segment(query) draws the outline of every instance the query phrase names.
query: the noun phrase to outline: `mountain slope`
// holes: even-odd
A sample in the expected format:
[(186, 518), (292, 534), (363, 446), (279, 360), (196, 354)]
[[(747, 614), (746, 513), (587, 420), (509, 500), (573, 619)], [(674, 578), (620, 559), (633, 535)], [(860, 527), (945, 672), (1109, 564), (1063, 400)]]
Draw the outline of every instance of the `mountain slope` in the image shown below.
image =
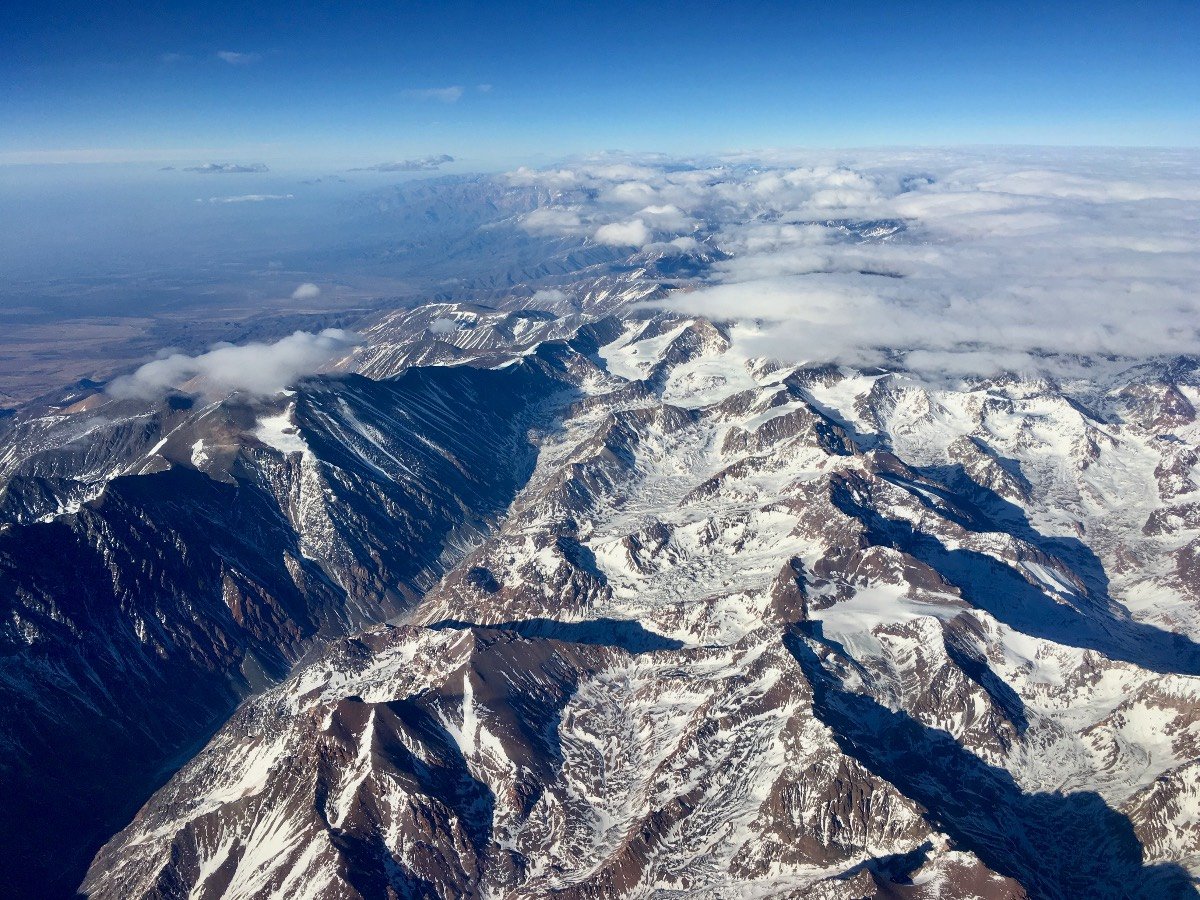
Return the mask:
[(6, 894), (47, 896), (73, 888), (94, 848), (129, 816), (146, 795), (251, 692), (280, 679), (313, 644), (401, 613), (504, 509), (534, 464), (527, 431), (550, 414), (545, 402), (570, 387), (551, 367), (534, 362), (496, 372), (470, 368), (414, 371), (388, 383), (355, 375), (303, 381), (292, 395), (269, 402), (232, 398), (209, 406), (153, 412), (132, 423), (103, 421), (84, 431), (88, 464), (83, 466), (74, 427), (62, 445), (28, 453), (4, 486), (3, 500), (12, 515), (0, 533), (0, 593), (5, 606), (0, 686), (4, 698), (3, 759), (7, 809), (1, 841)]
[(781, 367), (742, 354), (736, 331), (717, 323), (640, 313), (577, 347), (578, 396), (539, 443), (537, 467), (496, 528), (425, 595), (405, 623), (346, 640), (243, 708), (98, 856), (84, 885), (90, 897), (166, 897), (193, 890), (233, 897), (507, 896), (628, 897), (714, 896), (1192, 896), (1200, 855), (1192, 814), (1200, 716), (1200, 631), (1189, 565), (1199, 535), (1186, 511), (1194, 496), (1197, 390), (1189, 366), (1169, 366), (1071, 386), (1008, 378), (937, 390), (896, 371)]

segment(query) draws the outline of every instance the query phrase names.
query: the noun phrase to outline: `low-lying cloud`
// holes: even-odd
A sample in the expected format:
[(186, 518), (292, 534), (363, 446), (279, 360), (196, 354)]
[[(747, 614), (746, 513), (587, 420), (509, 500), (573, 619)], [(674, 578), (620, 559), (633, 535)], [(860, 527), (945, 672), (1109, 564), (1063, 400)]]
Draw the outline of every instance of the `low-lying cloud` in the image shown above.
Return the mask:
[(306, 282), (301, 284), (295, 289), (291, 295), (291, 299), (302, 300), (308, 300), (315, 299), (320, 296), (321, 290), (319, 286), (314, 283)]
[(535, 303), (549, 305), (556, 305), (565, 302), (569, 299), (569, 295), (563, 290), (556, 288), (544, 288), (538, 290), (533, 293), (530, 299)]
[(246, 164), (224, 163), (208, 163), (200, 165), (182, 168), (182, 171), (201, 174), (259, 174), (269, 172), (268, 167), (263, 163)]
[(720, 261), (657, 306), (742, 324), (734, 331), (752, 352), (794, 362), (903, 365), (926, 376), (957, 377), (1013, 371), (1062, 375), (1077, 374), (1099, 357), (1130, 360), (1200, 351), (1200, 153), (1188, 151), (1015, 151), (922, 153), (795, 159), (742, 158), (703, 165), (639, 160), (589, 162), (542, 172), (520, 169), (509, 180), (554, 191), (556, 201), (525, 216), (522, 225), (532, 233), (569, 235), (615, 246), (652, 249), (670, 244), (681, 252), (708, 250)]
[(610, 223), (599, 227), (595, 233), (595, 240), (599, 243), (614, 246), (622, 246), (643, 247), (653, 239), (653, 233), (642, 219), (634, 219), (630, 221)]
[(276, 394), (286, 389), (301, 377), (321, 371), (360, 342), (359, 335), (340, 329), (326, 329), (318, 333), (298, 331), (273, 343), (256, 342), (240, 345), (221, 343), (198, 355), (171, 353), (144, 365), (130, 375), (115, 379), (108, 389), (108, 393), (119, 398), (155, 399), (175, 390), (221, 396), (237, 390), (263, 397)]
[(206, 202), (212, 204), (220, 204), (275, 201), (290, 200), (294, 199), (294, 194), (247, 194), (245, 195), (217, 196), (207, 198), (207, 202), (198, 197), (197, 202)]
[(352, 169), (349, 171), (402, 172), (427, 171), (439, 169), (442, 165), (454, 162), (454, 157), (448, 154), (440, 154), (384, 163)]

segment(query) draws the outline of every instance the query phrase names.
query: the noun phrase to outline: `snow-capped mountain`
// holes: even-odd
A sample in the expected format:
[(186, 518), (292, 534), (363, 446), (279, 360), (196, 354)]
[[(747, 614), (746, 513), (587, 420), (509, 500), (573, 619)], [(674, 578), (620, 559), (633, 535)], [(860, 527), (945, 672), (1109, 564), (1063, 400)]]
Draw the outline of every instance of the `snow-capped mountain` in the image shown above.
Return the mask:
[[(641, 897), (1189, 897), (1200, 875), (1200, 363), (1169, 340), (1130, 356), (1107, 352), (1103, 333), (1079, 352), (1013, 324), (1011, 357), (949, 299), (940, 309), (960, 340), (945, 347), (913, 330), (939, 266), (962, 292), (993, 276), (968, 247), (971, 236), (1047, 225), (1075, 195), (1008, 215), (1026, 180), (975, 171), (972, 192), (948, 178), (851, 171), (603, 166), (509, 175), (515, 194), (471, 185), (531, 238), (557, 240), (567, 256), (494, 303), (449, 298), (383, 313), (361, 324), (362, 343), (281, 394), (212, 393), (193, 383), (152, 402), (93, 392), (15, 416), (0, 444), (5, 775), (11, 810), (0, 845), (9, 894), (74, 888), (93, 898)], [(1028, 264), (1021, 290), (1036, 296), (1061, 273)], [(897, 282), (882, 306), (861, 290)]]
[(384, 383), (354, 375), (306, 380), (292, 394), (266, 401), (233, 397), (209, 404), (168, 402), (136, 415), (123, 415), (119, 401), (73, 416), (50, 416), (23, 422), (11, 438), (21, 453), (1, 495), (7, 516), (0, 533), (0, 573), (5, 609), (4, 759), (9, 815), (4, 819), (8, 879), (28, 874), (30, 890), (62, 871), (71, 873), (131, 813), (130, 800), (145, 795), (234, 709), (240, 698), (279, 679), (316, 642), (404, 612), (504, 509), (535, 459), (526, 431), (546, 416), (546, 402), (567, 387), (533, 358), (506, 370), (423, 368)]
[(932, 390), (898, 372), (781, 367), (743, 356), (722, 324), (646, 313), (561, 348), (556, 360), (576, 389), (539, 445), (536, 467), (495, 529), (431, 589), (409, 617), (337, 643), (280, 685), (249, 702), (96, 859), (84, 887), (91, 897), (168, 896), (181, 888), (223, 896), (672, 896), (685, 893), (720, 896), (1187, 896), (1200, 849), (1195, 819), (1200, 653), (1190, 564), (1198, 535), (1186, 518), (1196, 426), (1188, 409), (1200, 394), (1190, 366), (1135, 372), (1085, 398), (1048, 382), (981, 382), (969, 390)]

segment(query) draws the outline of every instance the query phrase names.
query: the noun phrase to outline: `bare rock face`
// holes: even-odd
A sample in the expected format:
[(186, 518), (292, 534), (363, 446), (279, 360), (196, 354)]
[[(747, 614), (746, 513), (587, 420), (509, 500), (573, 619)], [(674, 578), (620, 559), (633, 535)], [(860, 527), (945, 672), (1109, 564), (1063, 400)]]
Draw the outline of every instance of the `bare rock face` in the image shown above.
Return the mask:
[(798, 557), (792, 557), (780, 570), (771, 587), (769, 611), (778, 623), (787, 624), (808, 619), (808, 580), (805, 573), (803, 560)]
[(1132, 797), (1123, 807), (1145, 849), (1146, 858), (1157, 861), (1180, 861), (1193, 870), (1200, 859), (1200, 823), (1195, 815), (1200, 789), (1200, 761), (1194, 759), (1164, 773)]

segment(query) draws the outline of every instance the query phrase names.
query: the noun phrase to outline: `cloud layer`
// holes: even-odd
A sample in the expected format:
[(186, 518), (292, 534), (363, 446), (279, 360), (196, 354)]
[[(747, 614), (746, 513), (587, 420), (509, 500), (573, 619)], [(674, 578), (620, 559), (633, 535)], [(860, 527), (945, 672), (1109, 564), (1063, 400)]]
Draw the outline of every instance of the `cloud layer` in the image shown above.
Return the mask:
[[(288, 194), (282, 195), (274, 194), (249, 194), (245, 195), (220, 196), (208, 197), (207, 202), (211, 204), (219, 204), (289, 200), (294, 199), (294, 194)], [(205, 202), (202, 198), (197, 198), (197, 202)]]
[(257, 395), (272, 395), (284, 390), (300, 377), (320, 371), (332, 361), (360, 342), (356, 334), (339, 329), (326, 329), (318, 333), (298, 331), (274, 343), (218, 344), (206, 352), (195, 356), (174, 353), (147, 363), (130, 375), (115, 379), (107, 390), (111, 395), (121, 398), (153, 399), (179, 389), (194, 393), (219, 394), (241, 391)]
[(202, 174), (234, 174), (265, 173), (269, 171), (268, 167), (263, 163), (245, 164), (223, 163), (207, 163), (200, 165), (183, 168), (183, 171)]
[(930, 377), (987, 375), (1006, 370), (1065, 375), (1080, 371), (1100, 357), (1135, 359), (1200, 351), (1200, 152), (1082, 151), (881, 154), (801, 159), (737, 159), (701, 166), (674, 162), (609, 159), (539, 172), (522, 169), (507, 176), (515, 184), (536, 184), (556, 193), (554, 202), (526, 216), (521, 224), (533, 233), (572, 235), (606, 244), (649, 250), (674, 246), (678, 252), (708, 252), (719, 259), (703, 277), (661, 304), (672, 309), (742, 323), (736, 332), (753, 352), (793, 361), (904, 365)]
[(371, 166), (353, 169), (349, 171), (404, 172), (437, 170), (445, 164), (454, 162), (454, 157), (447, 154), (440, 154), (397, 161), (381, 163)]

